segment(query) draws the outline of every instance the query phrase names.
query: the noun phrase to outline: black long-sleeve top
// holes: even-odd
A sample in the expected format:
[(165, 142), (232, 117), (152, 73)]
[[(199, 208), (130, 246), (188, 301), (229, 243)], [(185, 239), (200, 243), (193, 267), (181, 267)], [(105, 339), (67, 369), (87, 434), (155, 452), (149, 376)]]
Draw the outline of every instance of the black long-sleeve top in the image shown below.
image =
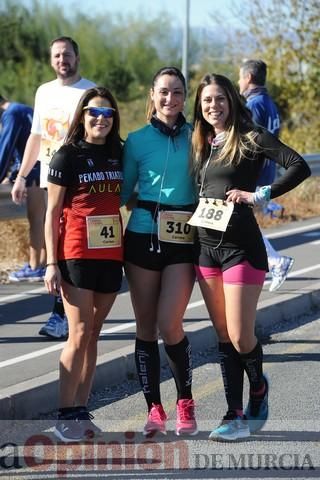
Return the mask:
[[(264, 162), (265, 157), (270, 158), (285, 169), (285, 173), (271, 184), (271, 198), (275, 198), (293, 189), (311, 174), (310, 168), (304, 159), (295, 151), (284, 144), (276, 137), (264, 129), (258, 127), (255, 141), (259, 147), (247, 158), (243, 158), (238, 165), (228, 165), (218, 164), (214, 161), (221, 147), (212, 149), (209, 163), (205, 161), (200, 171), (199, 180), (203, 185), (201, 193), (202, 197), (221, 199), (226, 199), (226, 190), (237, 189), (250, 192), (255, 192), (258, 178)], [(248, 252), (248, 258), (256, 268), (263, 268), (260, 260), (265, 251), (260, 231), (255, 219), (252, 208), (244, 204), (236, 204), (227, 229), (223, 234), (215, 230), (198, 228), (199, 242), (215, 248), (218, 244), (222, 247), (242, 248)]]

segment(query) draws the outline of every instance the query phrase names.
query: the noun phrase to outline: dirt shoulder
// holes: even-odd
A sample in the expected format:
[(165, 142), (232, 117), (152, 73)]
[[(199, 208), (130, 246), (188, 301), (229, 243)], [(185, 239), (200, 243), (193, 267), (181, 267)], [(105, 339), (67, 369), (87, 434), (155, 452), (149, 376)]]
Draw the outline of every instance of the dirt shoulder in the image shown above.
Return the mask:
[[(8, 283), (8, 273), (16, 269), (28, 260), (28, 223), (26, 219), (19, 219), (0, 221), (0, 283)], [(263, 215), (257, 211), (256, 215), (261, 228), (271, 228), (279, 225), (314, 217), (320, 216), (320, 195), (317, 190), (313, 195), (310, 195), (310, 185), (306, 181), (304, 191), (296, 192), (297, 189), (277, 199), (276, 202), (282, 206), (284, 210), (275, 212), (275, 216), (267, 215)], [(317, 179), (316, 185), (319, 184)]]

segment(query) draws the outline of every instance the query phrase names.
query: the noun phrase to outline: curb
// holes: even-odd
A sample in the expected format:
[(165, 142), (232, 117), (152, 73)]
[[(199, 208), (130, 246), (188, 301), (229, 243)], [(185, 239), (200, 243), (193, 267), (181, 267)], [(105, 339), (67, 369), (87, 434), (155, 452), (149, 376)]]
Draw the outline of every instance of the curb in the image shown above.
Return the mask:
[[(2, 391), (0, 397), (0, 418), (6, 420), (35, 418), (40, 414), (55, 410), (58, 406), (58, 388), (59, 372), (58, 370), (7, 388)], [(259, 303), (257, 315), (256, 328), (258, 336), (262, 335), (272, 327), (293, 322), (298, 318), (320, 310), (320, 281), (311, 288), (307, 286), (298, 293), (285, 294), (278, 298), (266, 300)], [(122, 382), (135, 375), (134, 342), (130, 345), (103, 355), (98, 358), (93, 390), (94, 391), (104, 388), (107, 380), (108, 385), (114, 385)], [(195, 322), (184, 327), (194, 351), (207, 349), (216, 345), (217, 341), (210, 320)], [(166, 363), (166, 357), (161, 347), (161, 364)]]

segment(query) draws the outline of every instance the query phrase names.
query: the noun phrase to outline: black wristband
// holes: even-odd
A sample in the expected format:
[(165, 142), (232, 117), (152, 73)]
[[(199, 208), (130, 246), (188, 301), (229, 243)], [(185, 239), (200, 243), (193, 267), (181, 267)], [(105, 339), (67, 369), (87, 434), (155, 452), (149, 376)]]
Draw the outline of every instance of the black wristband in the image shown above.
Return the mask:
[(56, 266), (59, 264), (55, 262), (50, 262), (52, 263), (47, 263), (46, 265), (46, 269), (48, 266)]

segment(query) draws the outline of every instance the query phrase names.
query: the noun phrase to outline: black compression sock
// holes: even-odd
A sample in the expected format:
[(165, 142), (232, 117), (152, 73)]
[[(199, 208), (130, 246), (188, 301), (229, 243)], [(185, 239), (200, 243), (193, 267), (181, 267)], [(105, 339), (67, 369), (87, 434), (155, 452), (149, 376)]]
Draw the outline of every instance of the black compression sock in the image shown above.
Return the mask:
[(146, 341), (136, 338), (135, 351), (135, 362), (140, 384), (148, 406), (149, 411), (151, 408), (153, 403), (157, 404), (161, 404), (160, 389), (160, 359), (158, 341)]
[(183, 399), (192, 399), (192, 369), (191, 346), (189, 342), (187, 337), (185, 336), (178, 344), (174, 345), (169, 345), (165, 344), (165, 349), (167, 356), (169, 365), (173, 375), (176, 385), (177, 390), (178, 400)]
[(250, 386), (250, 392), (256, 392), (261, 390), (265, 384), (263, 374), (263, 352), (261, 344), (257, 342), (256, 346), (251, 352), (244, 354), (240, 354), (241, 361), (246, 372), (249, 380)]
[(54, 306), (52, 312), (53, 313), (57, 313), (59, 316), (64, 317), (64, 308), (61, 296), (60, 295), (54, 298)]
[(225, 395), (228, 407), (228, 410), (234, 411), (240, 413), (243, 409), (243, 385), (244, 371), (238, 351), (234, 347), (232, 343), (219, 343), (219, 359), (222, 375), (224, 385)]

